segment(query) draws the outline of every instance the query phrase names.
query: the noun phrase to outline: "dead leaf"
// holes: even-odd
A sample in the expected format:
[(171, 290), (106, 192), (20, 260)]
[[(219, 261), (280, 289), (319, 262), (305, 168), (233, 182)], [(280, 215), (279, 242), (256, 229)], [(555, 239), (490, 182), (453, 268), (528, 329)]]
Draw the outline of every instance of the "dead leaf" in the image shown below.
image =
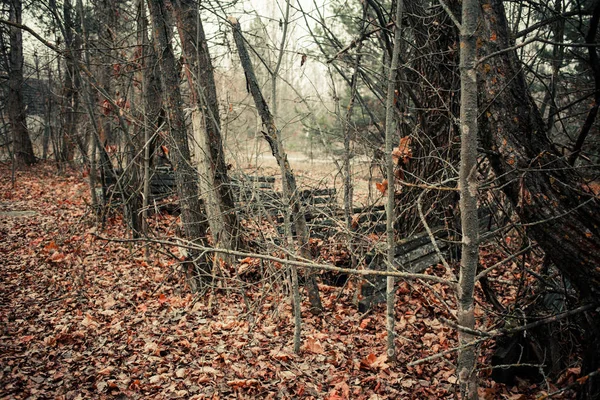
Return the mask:
[(98, 372), (99, 375), (110, 375), (110, 374), (114, 369), (114, 367), (110, 366), (107, 367), (99, 371)]
[(93, 319), (93, 318), (90, 314), (86, 314), (84, 318), (81, 323), (81, 324), (87, 328), (93, 328), (98, 327), (99, 323)]
[(366, 367), (372, 369), (385, 369), (389, 367), (385, 362), (386, 362), (388, 358), (386, 354), (383, 354), (378, 357), (376, 356), (372, 353), (370, 353), (365, 359), (361, 360), (361, 364)]
[(319, 341), (314, 339), (315, 338), (308, 338), (304, 344), (304, 348), (305, 350), (315, 354), (324, 354), (325, 352), (324, 348), (323, 347)]
[(385, 180), (381, 182), (382, 183), (376, 182), (376, 186), (377, 190), (381, 192), (382, 196), (383, 195), (386, 193), (388, 186), (388, 182), (389, 181)]
[(236, 388), (246, 388), (256, 386), (260, 386), (260, 382), (258, 380), (254, 379), (239, 379), (235, 380), (231, 380), (227, 382), (228, 385), (233, 387)]
[(410, 136), (405, 136), (400, 139), (399, 146), (392, 151), (392, 157), (395, 165), (397, 165), (401, 160), (403, 165), (407, 165), (413, 155), (412, 150), (410, 146), (412, 139)]

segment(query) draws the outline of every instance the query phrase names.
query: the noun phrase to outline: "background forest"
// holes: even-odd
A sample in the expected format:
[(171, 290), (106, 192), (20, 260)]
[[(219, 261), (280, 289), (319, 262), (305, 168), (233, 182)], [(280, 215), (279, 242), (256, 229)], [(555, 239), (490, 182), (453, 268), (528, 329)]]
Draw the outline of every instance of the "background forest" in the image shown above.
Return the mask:
[(224, 398), (508, 398), (600, 398), (600, 318), (598, 314), (600, 242), (600, 139), (597, 116), (600, 103), (599, 2), (591, 0), (508, 1), (494, 0), (233, 1), (159, 0), (3, 0), (0, 12), (0, 177), (0, 250), (5, 256), (1, 269), (0, 394), (8, 398)]

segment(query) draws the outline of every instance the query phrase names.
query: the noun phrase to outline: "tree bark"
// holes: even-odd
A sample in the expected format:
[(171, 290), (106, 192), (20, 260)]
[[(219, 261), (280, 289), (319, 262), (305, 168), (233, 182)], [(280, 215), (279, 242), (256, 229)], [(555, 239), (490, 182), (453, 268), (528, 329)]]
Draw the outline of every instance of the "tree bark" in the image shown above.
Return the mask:
[[(459, 176), (462, 246), (458, 291), (458, 324), (462, 327), (469, 329), (475, 329), (474, 302), (474, 288), (479, 256), (479, 243), (477, 201), (478, 190), (477, 185), (477, 144), (478, 124), (476, 56), (476, 46), (477, 38), (476, 33), (480, 13), (478, 0), (462, 0), (462, 24), (460, 28), (460, 64), (461, 96), (460, 117), (461, 139), (461, 150)], [(458, 335), (459, 343), (462, 348), (459, 352), (457, 367), (457, 372), (460, 382), (461, 399), (478, 399), (477, 384), (477, 352), (475, 346), (467, 346), (475, 339), (471, 335), (459, 329)]]
[[(19, 28), (13, 26), (9, 27), (10, 35), (9, 77), (8, 108), (8, 114), (9, 120), (13, 134), (13, 147), (14, 161), (17, 167), (28, 166), (34, 164), (36, 160), (31, 140), (28, 132), (26, 118), (26, 112), (23, 97), (23, 87), (24, 83), (23, 72), (23, 50), (22, 33)], [(10, 0), (9, 5), (10, 21), (18, 24), (22, 24), (22, 4), (21, 0)]]
[[(600, 291), (600, 272), (597, 268), (597, 261), (600, 257), (600, 215), (597, 211), (598, 201), (587, 189), (582, 179), (561, 156), (553, 152), (552, 145), (544, 133), (544, 123), (540, 113), (530, 94), (515, 51), (510, 50), (486, 59), (481, 66), (481, 99), (483, 106), (482, 140), (497, 175), (523, 223), (527, 224), (528, 233), (534, 238), (556, 265), (579, 290), (584, 298), (596, 299)], [(486, 33), (480, 40), (483, 52), (489, 54), (511, 47), (503, 5), (500, 0), (491, 0), (483, 7), (486, 32), (494, 32), (495, 42)]]
[(240, 225), (235, 210), (234, 198), (225, 162), (217, 94), (212, 63), (204, 30), (199, 14), (197, 0), (178, 0), (173, 2), (177, 20), (177, 24), (185, 61), (185, 70), (193, 100), (197, 108), (201, 112), (201, 116), (193, 117), (193, 125), (199, 148), (200, 156), (205, 162), (200, 163), (199, 168), (203, 169), (201, 185), (203, 189), (201, 195), (204, 199), (214, 241), (229, 249), (237, 249), (239, 244), (239, 233)]
[[(401, 48), (401, 29), (403, 10), (403, 0), (397, 0), (395, 17), (393, 50), (388, 70), (387, 94), (386, 103), (386, 125), (385, 142), (388, 189), (387, 193), (386, 216), (387, 254), (387, 271), (394, 271), (394, 260), (396, 253), (396, 244), (394, 227), (395, 217), (395, 175), (393, 158), (392, 153), (394, 145), (393, 144), (397, 127), (395, 115), (395, 94), (396, 82), (398, 74), (399, 56)], [(386, 282), (386, 301), (387, 305), (386, 312), (387, 352), (388, 358), (392, 361), (396, 359), (395, 336), (395, 278), (392, 276), (388, 276)]]
[[(596, 302), (600, 293), (600, 270), (597, 266), (600, 258), (600, 214), (598, 210), (598, 201), (577, 173), (564, 158), (554, 152), (552, 144), (545, 134), (545, 124), (539, 111), (530, 94), (516, 51), (506, 49), (514, 44), (510, 39), (504, 7), (501, 0), (488, 0), (483, 3), (483, 29), (479, 41), (483, 55), (492, 55), (480, 63), (480, 88), (483, 117), (481, 127), (482, 143), (488, 154), (489, 159), (504, 192), (512, 203), (521, 221), (527, 228), (527, 234), (536, 241), (566, 278), (577, 288), (583, 300)], [(591, 343), (585, 352), (583, 373), (589, 373), (600, 365), (600, 345)], [(591, 313), (585, 331), (590, 338), (600, 333), (600, 319)], [(586, 383), (586, 391), (591, 398), (599, 398), (598, 378), (590, 378)]]
[[(167, 12), (165, 3), (160, 0), (148, 0), (148, 5), (151, 12), (155, 47), (158, 55), (168, 120), (170, 135), (173, 145), (170, 153), (175, 174), (175, 178), (181, 211), (181, 219), (184, 235), (188, 240), (201, 242), (205, 239), (207, 226), (198, 195), (197, 173), (192, 166), (190, 160), (190, 153), (183, 111), (183, 105), (179, 85), (179, 75), (176, 68), (174, 53), (169, 38), (169, 28), (167, 24)], [(193, 266), (197, 270), (186, 270), (193, 291), (204, 287), (194, 287), (198, 283), (202, 284), (207, 282), (211, 276), (210, 266), (202, 260), (200, 266)], [(190, 254), (191, 259), (195, 261), (197, 254)], [(196, 273), (200, 274), (200, 280), (191, 275)]]
[[(79, 30), (75, 25), (72, 17), (73, 11), (71, 0), (65, 0), (63, 6), (64, 31), (65, 49), (65, 59), (66, 67), (64, 85), (64, 107), (65, 111), (64, 118), (63, 134), (61, 148), (61, 161), (71, 163), (74, 159), (76, 143), (78, 145), (77, 129), (79, 102), (80, 81), (77, 64), (79, 60), (78, 52), (80, 45)], [(81, 146), (80, 150), (85, 153)]]

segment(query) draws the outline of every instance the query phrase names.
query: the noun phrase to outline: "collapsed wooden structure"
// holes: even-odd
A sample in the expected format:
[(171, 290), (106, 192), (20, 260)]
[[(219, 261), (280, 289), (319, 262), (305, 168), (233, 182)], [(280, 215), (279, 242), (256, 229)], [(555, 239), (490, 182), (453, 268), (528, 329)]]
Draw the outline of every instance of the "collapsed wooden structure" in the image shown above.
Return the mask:
[[(366, 269), (385, 270), (384, 252), (375, 246), (361, 244), (361, 238), (373, 233), (378, 234), (385, 231), (386, 212), (384, 205), (373, 205), (366, 207), (357, 207), (352, 210), (353, 223), (349, 233), (344, 218), (344, 211), (337, 201), (335, 188), (313, 188), (300, 190), (298, 194), (301, 201), (311, 238), (326, 240), (337, 235), (342, 239), (352, 237), (355, 244), (355, 249), (364, 261)], [(459, 235), (447, 226), (436, 226), (431, 228), (431, 233), (421, 232), (398, 241), (396, 248), (394, 263), (399, 270), (415, 273), (422, 272), (431, 266), (441, 263), (441, 256), (450, 261), (458, 259), (460, 249), (459, 242)], [(275, 189), (276, 178), (271, 176), (241, 175), (232, 175), (231, 183), (237, 209), (241, 216), (265, 217), (275, 224), (280, 235), (284, 234), (283, 223), (286, 217), (286, 209), (285, 198), (282, 192)], [(168, 168), (155, 168), (151, 174), (149, 206), (156, 210), (164, 210), (176, 214), (178, 205), (174, 196), (176, 192), (174, 173)], [(376, 275), (371, 276), (367, 275), (361, 287), (361, 299), (359, 303), (359, 310), (365, 312), (385, 299), (385, 277)], [(112, 198), (120, 202), (120, 196), (115, 194), (118, 177), (108, 177), (105, 182), (113, 189)], [(485, 232), (492, 226), (489, 213), (482, 213), (482, 228)]]

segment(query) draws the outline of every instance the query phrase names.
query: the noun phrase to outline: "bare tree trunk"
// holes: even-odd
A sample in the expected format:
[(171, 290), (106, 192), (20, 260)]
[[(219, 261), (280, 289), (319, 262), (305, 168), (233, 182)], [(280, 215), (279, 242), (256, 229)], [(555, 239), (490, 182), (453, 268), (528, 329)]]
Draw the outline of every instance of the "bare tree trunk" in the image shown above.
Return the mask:
[(45, 118), (46, 128), (44, 132), (43, 141), (42, 145), (43, 159), (46, 160), (48, 156), (49, 145), (51, 140), (52, 140), (55, 117), (53, 114), (53, 92), (52, 88), (53, 84), (52, 73), (52, 69), (50, 59), (50, 57), (47, 57), (47, 81), (48, 89), (45, 96)]
[[(477, 39), (476, 32), (479, 19), (479, 2), (475, 0), (463, 0), (462, 7), (462, 25), (460, 29), (460, 68), (461, 90), (460, 120), (461, 136), (461, 153), (459, 175), (460, 203), (462, 234), (462, 251), (458, 293), (458, 322), (459, 326), (473, 330), (475, 326), (474, 305), (474, 286), (479, 257), (479, 243), (477, 201), (477, 146), (478, 124), (476, 57), (476, 45)], [(476, 368), (477, 362), (477, 352), (475, 346), (468, 346), (473, 340), (473, 336), (459, 330), (458, 335), (461, 348), (458, 358), (457, 370), (460, 383), (461, 399), (478, 399), (477, 387), (478, 385)]]
[[(246, 49), (244, 40), (239, 23), (235, 18), (230, 18), (233, 28), (233, 33), (241, 63), (246, 76), (246, 81), (255, 103), (263, 124), (266, 130), (263, 134), (281, 170), (283, 180), (284, 194), (288, 201), (293, 218), (300, 252), (304, 257), (308, 257), (308, 240), (309, 236), (304, 213), (301, 207), (294, 174), (291, 168), (273, 117), (259, 87), (249, 55)], [(309, 278), (306, 283), (312, 313), (318, 313), (322, 311), (322, 306), (316, 281)]]
[[(112, 1), (106, 0), (99, 0), (99, 14), (102, 18), (100, 31), (98, 37), (100, 46), (98, 58), (100, 62), (99, 82), (106, 94), (112, 95), (112, 72), (113, 74), (111, 51), (113, 47), (112, 29), (114, 26), (114, 13)], [(98, 97), (99, 107), (106, 110), (104, 115), (100, 115), (101, 141), (103, 147), (115, 144), (115, 139), (113, 133), (113, 115), (109, 112), (110, 107), (105, 108), (107, 99), (99, 92)]]
[[(508, 50), (513, 44), (509, 34), (504, 6), (501, 0), (487, 0), (483, 8), (482, 33), (480, 37), (481, 51), (487, 57), (480, 61), (481, 71), (480, 100), (485, 108), (481, 122), (482, 144), (487, 151), (490, 162), (506, 195), (512, 203), (522, 223), (526, 225), (528, 235), (536, 241), (561, 272), (577, 289), (582, 300), (596, 302), (600, 293), (600, 271), (597, 267), (600, 256), (600, 215), (598, 211), (598, 199), (586, 190), (587, 186), (583, 180), (562, 156), (554, 152), (552, 144), (545, 134), (545, 124), (539, 111), (531, 96), (515, 50)], [(587, 374), (600, 367), (600, 341), (596, 340), (600, 332), (600, 319), (597, 312), (590, 312), (583, 327), (589, 340), (588, 347), (584, 352), (582, 373)], [(589, 398), (600, 398), (600, 378), (594, 377), (587, 380), (582, 393)], [(494, 71), (493, 79), (484, 71)], [(490, 31), (495, 33), (492, 41)]]
[(229, 249), (237, 249), (239, 244), (239, 233), (240, 225), (235, 210), (234, 198), (225, 162), (217, 94), (212, 63), (210, 56), (202, 22), (199, 15), (197, 1), (191, 0), (178, 0), (173, 2), (176, 15), (179, 34), (185, 59), (186, 73), (193, 99), (201, 115), (193, 114), (193, 127), (199, 149), (197, 155), (204, 161), (199, 164), (201, 170), (201, 194), (204, 198), (210, 226), (214, 241)]
[[(92, 127), (92, 143), (91, 156), (89, 157), (90, 171), (90, 178), (89, 182), (92, 200), (92, 204), (96, 206), (99, 204), (96, 193), (96, 177), (97, 173), (96, 154), (100, 152), (100, 160), (103, 176), (105, 171), (114, 176), (114, 171), (110, 163), (108, 154), (100, 142), (100, 129), (97, 123), (94, 108), (95, 103), (91, 85), (89, 81), (85, 81), (84, 92), (87, 98), (85, 103), (87, 111)], [(82, 36), (81, 38), (84, 46), (83, 57), (85, 65), (89, 70), (91, 64), (89, 52), (87, 27), (85, 25), (85, 18), (83, 4), (82, 0), (77, 0), (76, 4)], [(101, 213), (100, 207), (95, 207), (95, 211), (99, 214)], [(80, 68), (75, 64), (76, 69), (75, 72), (79, 75)], [(103, 196), (106, 198), (105, 188), (103, 184)]]
[[(179, 75), (176, 68), (174, 53), (169, 38), (169, 31), (166, 6), (162, 0), (148, 0), (148, 5), (151, 13), (153, 30), (156, 50), (159, 56), (159, 62), (162, 78), (162, 84), (170, 131), (170, 135), (173, 140), (173, 147), (170, 152), (175, 173), (175, 177), (181, 212), (181, 218), (184, 236), (189, 240), (203, 242), (206, 236), (207, 226), (198, 195), (197, 173), (190, 163), (190, 153), (186, 128), (183, 111), (183, 105), (179, 85)], [(202, 284), (210, 280), (211, 274), (210, 266), (203, 259), (200, 266), (194, 265), (195, 270), (187, 270), (189, 280), (193, 290), (204, 289), (204, 287), (194, 287), (198, 283)], [(198, 254), (189, 254), (194, 262)], [(191, 274), (200, 273), (199, 281)]]
[[(146, 100), (148, 85), (147, 73), (148, 67), (144, 65), (148, 51), (148, 36), (147, 34), (148, 26), (146, 14), (145, 0), (139, 0), (137, 24), (138, 31), (139, 61), (140, 66), (145, 66), (142, 70), (140, 82), (141, 82), (142, 107), (143, 135), (143, 163), (142, 200), (141, 233), (148, 236), (148, 212), (150, 189), (150, 180), (151, 134), (151, 130), (147, 113)], [(148, 257), (148, 247), (146, 244), (145, 249), (145, 256)]]
[[(23, 97), (23, 86), (24, 82), (23, 73), (23, 51), (22, 32), (18, 27), (10, 26), (10, 33), (9, 81), (8, 104), (8, 114), (9, 120), (13, 134), (13, 151), (15, 164), (20, 167), (34, 164), (36, 160), (26, 123), (26, 112)], [(10, 0), (9, 5), (10, 21), (21, 25), (22, 11), (22, 4), (21, 0)]]
[[(400, 50), (401, 50), (401, 30), (403, 10), (403, 0), (397, 0), (394, 29), (394, 42), (391, 61), (389, 65), (388, 74), (386, 106), (386, 126), (385, 141), (388, 190), (387, 194), (386, 215), (387, 255), (387, 270), (391, 272), (395, 269), (393, 265), (396, 252), (396, 246), (394, 226), (395, 218), (395, 185), (394, 164), (392, 155), (394, 138), (396, 137), (396, 131), (395, 92)], [(390, 360), (396, 360), (395, 335), (395, 280), (393, 276), (388, 276), (386, 281), (386, 301), (387, 305), (386, 314), (387, 344), (387, 355)]]
[(72, 4), (70, 0), (65, 0), (63, 6), (64, 32), (64, 37), (66, 50), (65, 55), (66, 68), (64, 85), (65, 107), (65, 119), (61, 152), (61, 161), (71, 163), (74, 159), (75, 147), (78, 142), (77, 133), (77, 128), (80, 82), (77, 65), (79, 57), (77, 53), (80, 46), (80, 39), (76, 28), (72, 18)]

